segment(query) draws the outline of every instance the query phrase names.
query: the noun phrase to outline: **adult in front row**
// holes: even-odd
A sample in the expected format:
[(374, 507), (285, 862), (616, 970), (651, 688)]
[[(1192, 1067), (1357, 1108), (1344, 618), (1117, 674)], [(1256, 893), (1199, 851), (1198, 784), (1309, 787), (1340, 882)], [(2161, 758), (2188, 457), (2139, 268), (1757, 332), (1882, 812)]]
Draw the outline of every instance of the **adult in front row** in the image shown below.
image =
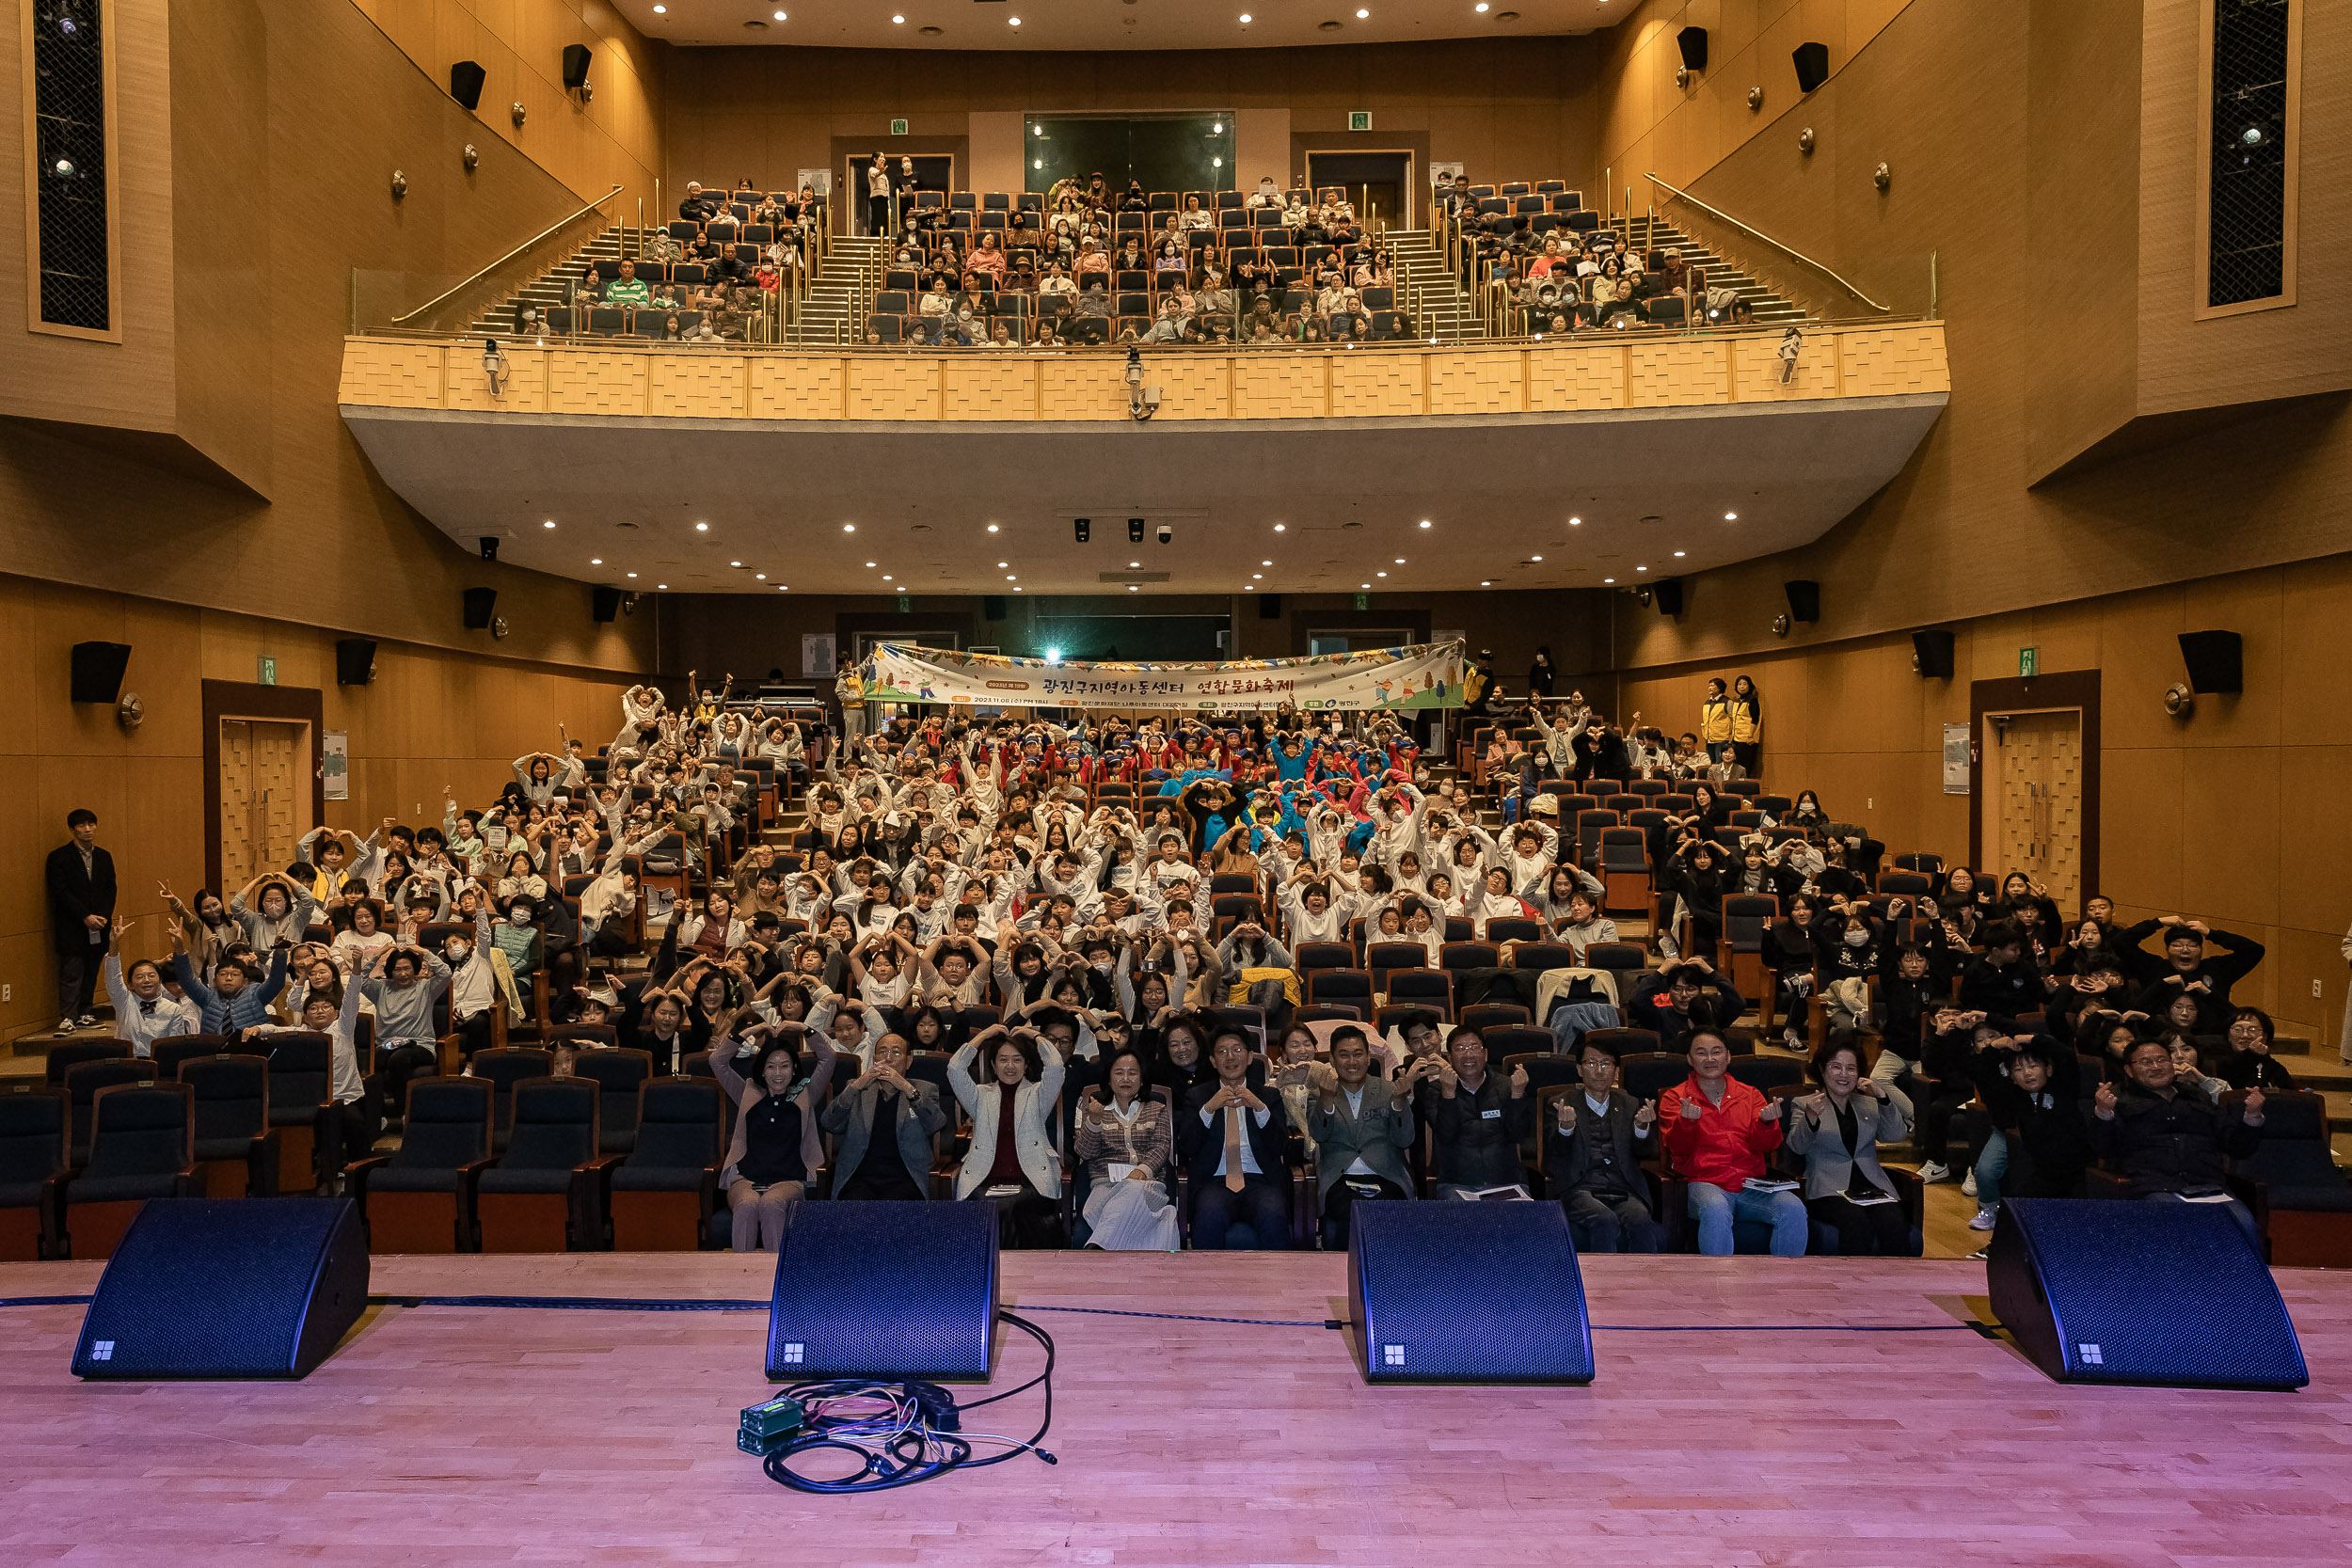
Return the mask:
[(1261, 1249), (1287, 1249), (1291, 1196), (1289, 1129), (1280, 1096), (1248, 1081), (1252, 1053), (1247, 1037), (1235, 1029), (1216, 1034), (1210, 1056), (1215, 1077), (1191, 1087), (1177, 1121), (1178, 1144), (1190, 1180), (1192, 1240), (1197, 1250), (1222, 1249), (1229, 1227), (1238, 1221), (1248, 1225)]
[(1085, 1164), (1089, 1182), (1083, 1212), (1088, 1246), (1104, 1250), (1178, 1250), (1180, 1240), (1177, 1213), (1168, 1196), (1168, 1177), (1174, 1155), (1173, 1113), (1168, 1105), (1146, 1093), (1144, 1059), (1129, 1045), (1108, 1048), (1103, 1069), (1105, 1098), (1089, 1089), (1079, 1104), (1074, 1148), (1075, 1158)]
[(1766, 1181), (1765, 1157), (1782, 1142), (1781, 1107), (1754, 1087), (1728, 1076), (1729, 1046), (1722, 1034), (1710, 1024), (1692, 1032), (1688, 1046), (1691, 1077), (1661, 1094), (1659, 1107), (1664, 1140), (1677, 1172), (1687, 1180), (1686, 1199), (1697, 1225), (1700, 1253), (1712, 1257), (1732, 1254), (1735, 1221), (1744, 1219), (1771, 1224), (1772, 1255), (1796, 1258), (1805, 1253), (1809, 1233), (1807, 1211), (1792, 1190), (1758, 1190), (1749, 1184)]
[[(722, 1177), (731, 1219), (734, 1251), (779, 1251), (790, 1205), (805, 1196), (808, 1176), (822, 1159), (817, 1133), (818, 1116), (830, 1088), (834, 1053), (827, 1037), (796, 1022), (746, 1028), (739, 1044), (729, 1034), (732, 1014), (717, 1028), (708, 1058), (714, 1076), (739, 1111)], [(807, 1071), (798, 1050), (807, 1048)]]
[[(1037, 1247), (1056, 1244), (1058, 1240), (1059, 1159), (1050, 1141), (1050, 1120), (1064, 1080), (1064, 1060), (1052, 1042), (1034, 1028), (999, 1023), (968, 1040), (950, 1059), (946, 1072), (952, 1091), (973, 1121), (970, 1145), (955, 1183), (958, 1199), (984, 1197), (997, 1204), (1001, 1245)], [(972, 1069), (983, 1057), (990, 1066), (987, 1085), (975, 1083)]]
[(1839, 1033), (1814, 1054), (1808, 1071), (1820, 1089), (1800, 1101), (1786, 1136), (1789, 1150), (1805, 1158), (1804, 1200), (1809, 1213), (1837, 1230), (1841, 1256), (1919, 1256), (1907, 1214), (1876, 1155), (1881, 1143), (1899, 1143), (1909, 1135), (1908, 1121), (1883, 1085), (1863, 1075), (1860, 1048), (1851, 1033)]
[(913, 1051), (903, 1036), (884, 1034), (873, 1044), (872, 1066), (825, 1106), (819, 1117), (821, 1129), (837, 1136), (837, 1174), (833, 1196), (847, 1200), (928, 1200), (933, 1138), (947, 1121), (934, 1085), (907, 1079)]
[(1661, 1251), (1664, 1231), (1652, 1216), (1647, 1180), (1641, 1166), (1641, 1155), (1649, 1148), (1656, 1119), (1655, 1104), (1636, 1101), (1618, 1085), (1619, 1063), (1616, 1053), (1587, 1036), (1578, 1055), (1579, 1086), (1557, 1097), (1544, 1153), (1546, 1172), (1561, 1194), (1579, 1251), (1652, 1253)]
[(1413, 1115), (1408, 1094), (1370, 1074), (1371, 1051), (1363, 1030), (1345, 1023), (1331, 1034), (1329, 1064), (1314, 1064), (1307, 1110), (1307, 1132), (1317, 1151), (1319, 1209), (1326, 1249), (1344, 1249), (1349, 1242), (1351, 1210), (1357, 1201), (1415, 1197), (1405, 1157), (1413, 1140)]
[[(2127, 1053), (2128, 1086), (2103, 1083), (2094, 1095), (2091, 1143), (2103, 1160), (2119, 1166), (2130, 1183), (2133, 1197), (2145, 1200), (2188, 1201), (2226, 1196), (2224, 1159), (2250, 1156), (2261, 1143), (2265, 1099), (2260, 1088), (2248, 1089), (2240, 1105), (2217, 1105), (2200, 1094), (2185, 1093), (2176, 1083), (2176, 1068), (2168, 1043), (2149, 1038), (2136, 1043)], [(2259, 1230), (2249, 1211), (2233, 1196), (2224, 1205), (2243, 1231), (2259, 1246)]]

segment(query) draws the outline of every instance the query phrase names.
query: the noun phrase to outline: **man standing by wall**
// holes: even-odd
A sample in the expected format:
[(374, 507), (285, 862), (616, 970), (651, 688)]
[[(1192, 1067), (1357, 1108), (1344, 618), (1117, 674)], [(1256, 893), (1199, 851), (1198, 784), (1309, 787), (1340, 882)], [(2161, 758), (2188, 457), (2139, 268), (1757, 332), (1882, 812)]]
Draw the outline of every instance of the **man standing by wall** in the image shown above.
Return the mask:
[(95, 845), (98, 817), (87, 808), (75, 808), (66, 818), (72, 840), (49, 854), (45, 877), (58, 958), (59, 1034), (95, 1025), (93, 992), (106, 947), (117, 895), (115, 868), (108, 851)]

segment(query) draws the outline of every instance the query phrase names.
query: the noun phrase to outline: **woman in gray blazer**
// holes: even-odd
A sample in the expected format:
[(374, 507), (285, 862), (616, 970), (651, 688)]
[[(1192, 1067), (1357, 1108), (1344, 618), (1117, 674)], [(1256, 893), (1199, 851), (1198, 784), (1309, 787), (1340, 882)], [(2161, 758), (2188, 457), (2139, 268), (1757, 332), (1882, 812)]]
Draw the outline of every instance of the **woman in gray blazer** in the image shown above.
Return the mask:
[(1350, 1211), (1358, 1199), (1413, 1198), (1412, 1180), (1404, 1160), (1414, 1136), (1410, 1092), (1399, 1094), (1389, 1082), (1370, 1076), (1371, 1051), (1362, 1029), (1344, 1025), (1331, 1034), (1329, 1065), (1316, 1064), (1308, 1106), (1308, 1132), (1316, 1148), (1318, 1193), (1326, 1248), (1343, 1248), (1348, 1243)]
[(1910, 1133), (1902, 1109), (1886, 1098), (1885, 1088), (1864, 1074), (1860, 1046), (1851, 1033), (1840, 1031), (1814, 1054), (1808, 1071), (1820, 1089), (1796, 1101), (1786, 1133), (1787, 1149), (1804, 1160), (1804, 1198), (1811, 1216), (1837, 1230), (1841, 1256), (1919, 1256), (1920, 1247), (1893, 1183), (1881, 1165), (1875, 1149), (1880, 1143), (1901, 1143)]

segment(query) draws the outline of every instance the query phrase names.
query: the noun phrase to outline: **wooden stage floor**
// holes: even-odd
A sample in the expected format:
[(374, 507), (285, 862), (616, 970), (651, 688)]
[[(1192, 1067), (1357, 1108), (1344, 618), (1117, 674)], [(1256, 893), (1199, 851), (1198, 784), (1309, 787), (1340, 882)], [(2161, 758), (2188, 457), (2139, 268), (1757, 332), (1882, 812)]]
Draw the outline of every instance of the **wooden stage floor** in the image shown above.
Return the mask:
[[(1598, 1379), (1590, 1388), (1367, 1388), (1341, 1332), (1050, 1312), (1057, 1306), (1317, 1320), (1346, 1316), (1343, 1255), (1006, 1255), (1007, 1301), (1046, 1326), (1059, 1344), (1051, 1467), (1032, 1458), (867, 1498), (804, 1497), (775, 1486), (732, 1443), (737, 1409), (763, 1396), (764, 1315), (382, 1307), (303, 1384), (81, 1385), (67, 1373), (79, 1307), (0, 1309), (0, 1563), (329, 1565), (529, 1563), (1023, 1564), (1668, 1565), (2344, 1564), (2352, 1554), (2352, 1277), (2296, 1270), (2280, 1274), (2315, 1382), (2297, 1395), (2068, 1387), (2053, 1384), (2004, 1344), (1952, 1325), (1983, 1307), (1981, 1264), (1598, 1257), (1585, 1261), (1595, 1323), (1674, 1329), (1596, 1329)], [(766, 1297), (772, 1259), (727, 1255), (605, 1255), (552, 1258), (376, 1259), (373, 1289), (401, 1293)], [(98, 1264), (0, 1266), (0, 1297), (87, 1291)], [(1027, 1337), (1009, 1330), (995, 1386), (1025, 1380), (1041, 1356)], [(989, 1411), (991, 1429), (1027, 1434), (1037, 1420), (1034, 1392)]]

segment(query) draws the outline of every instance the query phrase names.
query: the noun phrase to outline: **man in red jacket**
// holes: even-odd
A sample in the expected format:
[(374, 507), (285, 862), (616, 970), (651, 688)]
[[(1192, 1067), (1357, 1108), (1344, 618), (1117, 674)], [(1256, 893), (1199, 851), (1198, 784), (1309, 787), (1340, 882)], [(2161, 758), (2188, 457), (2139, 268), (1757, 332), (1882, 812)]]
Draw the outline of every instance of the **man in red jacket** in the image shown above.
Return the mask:
[(1809, 1233), (1807, 1214), (1792, 1181), (1758, 1188), (1766, 1180), (1766, 1156), (1782, 1143), (1781, 1105), (1756, 1089), (1728, 1076), (1729, 1048), (1724, 1037), (1709, 1025), (1693, 1031), (1687, 1045), (1692, 1077), (1660, 1095), (1658, 1117), (1676, 1172), (1687, 1180), (1686, 1200), (1698, 1227), (1700, 1253), (1724, 1257), (1733, 1253), (1734, 1223), (1742, 1219), (1771, 1224), (1772, 1255), (1795, 1258), (1805, 1254)]

